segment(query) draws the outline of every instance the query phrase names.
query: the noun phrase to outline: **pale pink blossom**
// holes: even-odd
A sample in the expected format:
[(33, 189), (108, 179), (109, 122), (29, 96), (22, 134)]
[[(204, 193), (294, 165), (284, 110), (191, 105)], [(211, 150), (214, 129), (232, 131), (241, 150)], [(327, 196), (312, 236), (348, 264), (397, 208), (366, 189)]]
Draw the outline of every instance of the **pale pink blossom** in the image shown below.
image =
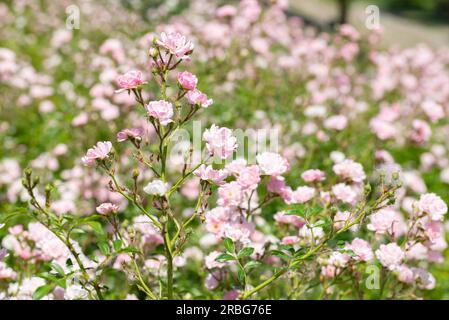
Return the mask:
[(245, 244), (251, 243), (250, 242), (250, 237), (251, 233), (253, 230), (252, 225), (246, 222), (242, 223), (237, 223), (227, 224), (225, 227), (224, 232), (224, 236), (228, 238), (229, 238), (235, 242), (239, 242)]
[(218, 170), (213, 169), (211, 165), (205, 166), (207, 165), (203, 164), (195, 170), (193, 174), (201, 179), (201, 180), (210, 181), (218, 185), (221, 185), (225, 183), (225, 180), (228, 176), (228, 172), (226, 169), (222, 169)]
[(336, 164), (333, 166), (333, 170), (336, 174), (344, 179), (348, 179), (354, 182), (362, 182), (365, 180), (366, 176), (364, 171), (362, 165), (349, 159), (346, 159), (341, 162)]
[(132, 70), (133, 71), (129, 71), (123, 75), (122, 75), (117, 78), (117, 82), (118, 86), (122, 89), (120, 89), (115, 92), (120, 92), (124, 90), (128, 90), (136, 88), (140, 85), (144, 83), (143, 79), (142, 74), (140, 71)]
[(287, 186), (285, 182), (285, 178), (281, 176), (271, 176), (267, 186), (268, 191), (274, 193), (281, 195), (285, 192), (288, 187)]
[(223, 268), (226, 264), (222, 262), (216, 261), (217, 257), (222, 253), (218, 251), (214, 251), (205, 257), (205, 265), (207, 269), (219, 268)]
[(321, 275), (327, 278), (332, 279), (337, 275), (337, 268), (334, 266), (330, 264), (329, 265), (323, 266), (321, 268)]
[(96, 160), (103, 160), (107, 158), (112, 148), (112, 143), (109, 141), (105, 141), (101, 142), (97, 142), (96, 146), (95, 146), (87, 150), (86, 156), (82, 157), (82, 161), (84, 165), (89, 166), (93, 165), (94, 164)]
[(242, 190), (241, 186), (235, 181), (230, 182), (223, 185), (218, 188), (218, 192), (219, 198), (217, 201), (218, 205), (223, 206), (238, 206), (242, 200), (243, 199)]
[(13, 280), (16, 279), (17, 275), (17, 273), (12, 269), (7, 266), (5, 262), (0, 261), (0, 280), (9, 279)]
[(346, 267), (351, 258), (348, 254), (339, 252), (337, 251), (333, 251), (328, 260), (328, 263), (340, 268), (342, 268)]
[(231, 175), (238, 176), (238, 175), (242, 169), (243, 170), (247, 166), (247, 162), (245, 159), (241, 158), (234, 160), (227, 164), (226, 164), (225, 168)]
[(188, 55), (193, 51), (194, 47), (193, 43), (187, 40), (185, 36), (184, 36), (179, 33), (168, 33), (162, 32), (159, 39), (156, 40), (157, 44), (166, 49), (166, 50), (180, 59), (189, 59)]
[(221, 273), (219, 272), (214, 272), (207, 275), (205, 281), (205, 287), (209, 290), (213, 290), (218, 287), (221, 277)]
[(375, 253), (381, 264), (391, 270), (393, 270), (400, 265), (405, 257), (404, 251), (395, 243), (390, 243), (386, 245), (382, 243), (379, 248)]
[(415, 282), (420, 289), (431, 290), (435, 288), (436, 282), (436, 281), (433, 275), (427, 271), (423, 269), (419, 268), (412, 268), (413, 274), (414, 272)]
[(181, 194), (187, 198), (187, 199), (194, 200), (198, 198), (200, 192), (199, 187), (200, 184), (198, 179), (197, 178), (187, 179), (186, 181), (183, 185), (180, 190)]
[(310, 200), (314, 197), (316, 191), (315, 188), (310, 187), (306, 186), (301, 186), (291, 193), (291, 199), (286, 203), (293, 203), (291, 204), (298, 203), (304, 203)]
[(105, 215), (113, 214), (118, 212), (119, 208), (118, 206), (112, 203), (106, 202), (108, 203), (103, 203), (97, 207), (96, 206), (96, 210), (99, 214), (103, 215), (107, 216)]
[(224, 235), (226, 224), (230, 216), (230, 212), (229, 208), (225, 207), (217, 207), (205, 213), (205, 227), (207, 231), (219, 237), (223, 237)]
[(417, 144), (421, 144), (427, 141), (431, 137), (432, 133), (432, 131), (430, 127), (427, 122), (418, 119), (414, 119), (412, 123), (413, 130), (410, 136), (411, 140)]
[(182, 88), (186, 90), (193, 90), (195, 89), (198, 82), (198, 80), (196, 76), (191, 73), (187, 71), (183, 71), (185, 72), (178, 73), (178, 81)]
[(342, 129), (346, 128), (348, 121), (346, 117), (342, 115), (336, 115), (330, 117), (324, 121), (324, 125), (327, 129), (331, 129), (339, 131), (344, 130)]
[(11, 234), (15, 236), (21, 235), (20, 234), (24, 231), (23, 227), (24, 226), (19, 224), (9, 228), (8, 231)]
[(444, 215), (446, 214), (448, 209), (446, 203), (437, 195), (433, 193), (422, 194), (417, 204), (417, 206), (420, 212), (420, 213), (429, 215), (432, 220), (441, 221), (444, 219)]
[(445, 114), (443, 107), (440, 105), (431, 100), (427, 100), (422, 103), (421, 107), (426, 114), (432, 122), (436, 122), (441, 119), (444, 118)]
[(355, 201), (357, 197), (357, 193), (349, 186), (343, 183), (339, 183), (339, 184), (333, 186), (332, 188), (332, 192), (338, 200), (342, 201), (343, 202), (351, 204)]
[(173, 111), (173, 107), (172, 103), (169, 102), (164, 100), (159, 100), (157, 101), (152, 101), (148, 103), (145, 107), (147, 111), (148, 115), (158, 120), (161, 124), (161, 125), (165, 126), (170, 123), (173, 122), (172, 118), (174, 113)]
[(299, 238), (298, 236), (287, 236), (282, 238), (281, 243), (285, 245), (292, 245), (298, 243), (300, 239)]
[(256, 158), (257, 162), (261, 170), (262, 174), (266, 175), (275, 176), (279, 176), (286, 172), (289, 168), (289, 164), (287, 160), (278, 153), (269, 152), (265, 152), (257, 155)]
[(230, 157), (234, 152), (237, 148), (237, 139), (232, 134), (232, 130), (224, 127), (219, 127), (213, 124), (210, 129), (205, 130), (203, 134), (203, 138), (206, 142), (206, 147), (211, 155), (217, 155), (222, 159), (226, 159)]
[(387, 233), (388, 234), (398, 236), (394, 232), (399, 221), (397, 217), (397, 213), (394, 209), (390, 208), (384, 208), (370, 215), (370, 222), (367, 226), (368, 230), (376, 232), (378, 234), (383, 234)]
[(186, 97), (191, 104), (198, 105), (204, 108), (208, 108), (209, 106), (213, 104), (213, 99), (208, 99), (207, 95), (200, 91), (200, 90), (193, 88), (195, 89), (191, 89), (187, 92)]
[(236, 15), (237, 13), (237, 8), (231, 5), (225, 5), (218, 8), (217, 7), (216, 14), (217, 16), (222, 18), (225, 17), (231, 17)]
[(301, 176), (304, 181), (307, 182), (316, 182), (325, 180), (326, 175), (325, 174), (323, 171), (315, 169), (309, 169), (311, 170), (304, 171)]
[(409, 260), (422, 260), (427, 259), (429, 251), (427, 247), (422, 244), (422, 243), (419, 242), (411, 245), (407, 243), (405, 252), (406, 254), (406, 258)]
[(72, 120), (72, 125), (76, 127), (83, 125), (87, 123), (89, 118), (87, 113), (86, 112), (82, 112)]
[(334, 223), (333, 225), (336, 230), (340, 230), (341, 229), (347, 224), (350, 222), (349, 220), (351, 216), (351, 213), (348, 211), (337, 211), (334, 217)]
[(295, 226), (296, 228), (300, 228), (304, 226), (305, 222), (302, 218), (296, 215), (293, 215), (285, 214), (285, 212), (278, 212), (273, 216), (274, 220), (280, 224), (287, 224)]
[(319, 227), (310, 227), (306, 225), (299, 230), (298, 235), (306, 244), (310, 245), (314, 245), (320, 242), (320, 241), (325, 235), (323, 228)]
[(431, 243), (433, 243), (439, 239), (440, 239), (443, 233), (443, 228), (441, 223), (437, 221), (433, 220), (429, 220), (424, 226), (425, 230), (425, 234)]
[(346, 245), (346, 249), (352, 250), (355, 255), (353, 258), (356, 260), (364, 261), (366, 262), (370, 261), (374, 258), (374, 254), (370, 245), (368, 242), (359, 238), (355, 238), (351, 243)]
[(397, 275), (397, 277), (399, 281), (407, 284), (411, 284), (414, 282), (415, 276), (412, 269), (408, 267), (405, 265), (399, 265), (401, 266), (397, 267), (395, 271)]
[(237, 183), (241, 186), (243, 190), (252, 190), (256, 189), (261, 179), (260, 178), (260, 171), (258, 166), (257, 165), (253, 165), (245, 168), (241, 170), (239, 174), (237, 179)]
[(141, 128), (127, 128), (117, 133), (117, 141), (120, 142), (127, 141), (125, 140), (132, 139), (141, 138), (143, 134), (143, 129)]

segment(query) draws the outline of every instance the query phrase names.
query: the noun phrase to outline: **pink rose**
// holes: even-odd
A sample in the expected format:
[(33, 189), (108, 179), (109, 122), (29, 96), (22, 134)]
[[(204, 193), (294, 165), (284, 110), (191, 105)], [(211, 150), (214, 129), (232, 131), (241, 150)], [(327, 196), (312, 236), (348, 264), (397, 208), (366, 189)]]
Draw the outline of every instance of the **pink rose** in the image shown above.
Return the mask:
[(195, 89), (198, 82), (198, 80), (196, 76), (191, 73), (187, 71), (185, 71), (178, 74), (178, 81), (182, 88), (186, 90), (193, 90)]
[(174, 113), (173, 110), (173, 105), (169, 102), (164, 100), (160, 100), (158, 101), (152, 101), (147, 104), (145, 108), (146, 108), (148, 115), (156, 119), (164, 126), (174, 121), (170, 118), (172, 118)]
[(385, 208), (373, 213), (370, 217), (370, 222), (367, 226), (368, 230), (376, 232), (378, 234), (384, 234), (386, 233), (391, 235), (395, 234), (395, 228), (399, 222), (396, 211), (390, 208)]
[(371, 247), (369, 243), (359, 238), (355, 238), (351, 243), (346, 245), (346, 248), (353, 251), (355, 255), (354, 259), (356, 260), (365, 261), (365, 262), (370, 261), (374, 258), (374, 255)]
[(257, 188), (257, 186), (261, 179), (260, 178), (260, 171), (258, 166), (256, 165), (252, 165), (241, 170), (237, 179), (237, 183), (244, 189), (253, 190)]
[(238, 206), (242, 200), (243, 199), (242, 190), (241, 186), (235, 181), (230, 182), (223, 185), (218, 188), (218, 192), (219, 198), (217, 202), (219, 206)]
[(299, 242), (299, 237), (295, 236), (287, 236), (283, 238), (282, 238), (281, 242), (283, 243), (281, 244), (288, 245), (292, 245)]
[(332, 192), (338, 200), (342, 201), (343, 202), (351, 204), (355, 201), (357, 197), (357, 193), (352, 189), (352, 187), (347, 185), (343, 183), (339, 183), (339, 184), (333, 186), (332, 188)]
[(330, 117), (324, 121), (324, 126), (328, 129), (330, 129), (340, 131), (346, 128), (348, 121), (346, 117), (342, 115), (336, 115)]
[(82, 161), (84, 165), (89, 166), (93, 165), (97, 159), (102, 160), (107, 158), (112, 148), (112, 143), (109, 141), (105, 141), (103, 142), (99, 142), (92, 148), (88, 149), (86, 156), (82, 157)]
[(276, 222), (280, 224), (285, 224), (292, 225), (300, 229), (303, 225), (304, 227), (305, 222), (301, 217), (294, 215), (290, 215), (286, 214), (283, 212), (277, 212), (273, 217)]
[(336, 230), (338, 230), (342, 229), (345, 225), (350, 223), (349, 220), (351, 216), (351, 213), (348, 211), (337, 211), (337, 212), (334, 217), (334, 223), (333, 225)]
[(116, 92), (120, 92), (124, 90), (127, 90), (135, 88), (144, 83), (143, 81), (142, 74), (140, 71), (132, 70), (122, 75), (117, 78), (117, 82), (118, 86), (122, 89), (116, 91)]
[(133, 128), (129, 129), (125, 129), (117, 133), (117, 141), (120, 142), (127, 141), (125, 140), (131, 139), (135, 139), (139, 137), (140, 138), (143, 134), (143, 129), (139, 128)]
[(399, 281), (404, 283), (411, 284), (414, 282), (414, 274), (412, 270), (408, 267), (404, 265), (400, 265), (396, 270), (397, 277)]
[(262, 174), (266, 175), (275, 176), (279, 176), (286, 172), (289, 168), (289, 164), (287, 160), (283, 157), (277, 153), (269, 152), (264, 152), (256, 156), (257, 163), (258, 163), (261, 170)]
[(432, 133), (432, 131), (430, 127), (427, 123), (427, 122), (417, 119), (413, 120), (412, 125), (413, 130), (410, 136), (410, 139), (417, 144), (421, 144), (427, 141), (431, 137)]
[(120, 208), (116, 205), (108, 202), (109, 203), (103, 203), (97, 207), (96, 206), (96, 210), (99, 214), (104, 215), (108, 215), (112, 213), (117, 213), (119, 209)]
[(428, 214), (432, 220), (438, 221), (442, 221), (444, 219), (444, 215), (446, 214), (448, 209), (446, 203), (437, 195), (433, 193), (422, 194), (417, 204), (419, 211), (424, 214)]
[(376, 256), (384, 267), (386, 267), (391, 270), (392, 270), (399, 266), (402, 262), (405, 257), (403, 250), (395, 243), (390, 243), (386, 245), (381, 244), (378, 250), (376, 250)]
[(357, 163), (352, 160), (348, 159), (341, 161), (333, 166), (333, 171), (339, 176), (344, 179), (348, 179), (354, 182), (362, 182), (364, 181), (366, 177), (365, 173), (361, 164)]
[(194, 46), (191, 42), (187, 40), (185, 36), (184, 36), (179, 33), (168, 33), (162, 32), (159, 39), (157, 39), (157, 44), (162, 47), (175, 56), (180, 59), (189, 59), (188, 55), (194, 50)]
[(208, 108), (209, 106), (213, 104), (213, 100), (208, 98), (206, 95), (199, 90), (195, 88), (187, 92), (186, 97), (189, 101), (192, 104), (199, 105), (204, 108)]
[(314, 197), (315, 193), (315, 189), (310, 187), (305, 186), (301, 186), (296, 189), (296, 190), (292, 192), (291, 197), (290, 203), (304, 203), (310, 200)]
[(193, 174), (198, 177), (202, 180), (206, 180), (211, 181), (218, 185), (221, 185), (225, 183), (225, 179), (227, 178), (228, 174), (227, 170), (214, 170), (211, 165), (207, 166), (203, 164), (196, 170), (195, 170)]
[(230, 129), (223, 127), (221, 128), (213, 124), (210, 129), (204, 131), (203, 138), (206, 142), (206, 147), (211, 155), (218, 155), (222, 159), (226, 159), (230, 157), (234, 152), (237, 148), (237, 139), (232, 135), (232, 131)]
[(314, 182), (323, 181), (325, 178), (325, 174), (323, 171), (315, 169), (311, 169), (302, 173), (301, 178), (306, 182)]

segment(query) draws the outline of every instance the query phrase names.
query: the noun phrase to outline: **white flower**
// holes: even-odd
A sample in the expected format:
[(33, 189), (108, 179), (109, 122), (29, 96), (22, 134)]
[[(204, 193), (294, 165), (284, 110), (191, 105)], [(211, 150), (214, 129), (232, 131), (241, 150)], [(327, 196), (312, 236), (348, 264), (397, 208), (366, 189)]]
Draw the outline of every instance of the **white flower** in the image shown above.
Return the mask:
[(154, 180), (146, 185), (143, 189), (145, 193), (152, 195), (156, 195), (163, 196), (168, 191), (169, 187), (168, 183), (165, 183), (161, 180)]
[(72, 285), (68, 286), (65, 292), (64, 297), (67, 300), (87, 300), (88, 298), (88, 291), (83, 288), (79, 285)]

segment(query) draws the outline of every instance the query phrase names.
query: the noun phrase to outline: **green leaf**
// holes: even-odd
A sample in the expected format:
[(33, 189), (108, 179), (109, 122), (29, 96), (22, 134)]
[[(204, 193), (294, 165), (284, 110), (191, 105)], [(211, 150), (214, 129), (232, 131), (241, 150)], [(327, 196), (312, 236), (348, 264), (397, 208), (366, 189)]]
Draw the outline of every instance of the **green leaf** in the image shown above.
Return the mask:
[(101, 241), (99, 243), (98, 241), (98, 246), (100, 250), (103, 255), (108, 256), (110, 255), (110, 249), (108, 244), (106, 243), (108, 242)]
[(314, 223), (309, 226), (313, 228), (316, 227), (317, 227), (325, 225), (327, 223), (323, 220), (319, 220)]
[(104, 235), (104, 231), (102, 226), (100, 222), (96, 221), (89, 221), (87, 224), (92, 228), (97, 235)]
[(73, 233), (78, 234), (84, 234), (87, 232), (84, 230), (79, 228), (75, 228), (71, 230), (72, 235)]
[(257, 267), (261, 265), (262, 264), (258, 261), (249, 261), (249, 262), (245, 264), (244, 268), (247, 270), (249, 270)]
[(38, 275), (39, 277), (44, 279), (50, 282), (52, 282), (61, 287), (65, 289), (66, 287), (66, 282), (65, 278), (58, 278), (48, 273), (43, 273)]
[(127, 247), (119, 250), (120, 253), (124, 252), (127, 253), (134, 253), (139, 254), (141, 253), (140, 250), (134, 247), (130, 246)]
[(39, 300), (41, 299), (53, 290), (54, 286), (53, 284), (47, 284), (42, 286), (41, 286), (38, 288), (36, 290), (33, 294), (32, 298), (34, 299), (32, 300)]
[(277, 256), (283, 259), (288, 260), (290, 259), (290, 256), (285, 253), (285, 252), (278, 250), (272, 250), (271, 253), (271, 255)]
[(223, 253), (219, 255), (216, 259), (216, 261), (220, 261), (221, 262), (235, 260), (235, 257), (231, 255), (226, 253)]
[(123, 244), (124, 243), (120, 240), (114, 240), (113, 242), (113, 246), (115, 251), (119, 251), (121, 248)]
[(294, 204), (291, 209), (286, 211), (286, 214), (291, 215), (297, 215), (303, 217), (304, 217), (306, 212), (305, 205), (303, 204)]
[(229, 253), (234, 253), (235, 251), (235, 246), (233, 242), (230, 238), (225, 238), (224, 241), (224, 245), (226, 249)]
[(59, 264), (55, 263), (51, 263), (50, 265), (52, 269), (56, 271), (59, 275), (64, 276), (65, 276), (65, 273), (63, 269)]
[(239, 266), (238, 270), (237, 271), (237, 275), (239, 282), (243, 284), (245, 280), (245, 271)]
[(238, 258), (246, 257), (251, 255), (254, 251), (254, 248), (250, 247), (246, 247), (242, 249), (238, 252)]
[(309, 208), (307, 211), (308, 218), (309, 217), (311, 217), (319, 213), (323, 210), (323, 208), (319, 206), (314, 206), (316, 207)]

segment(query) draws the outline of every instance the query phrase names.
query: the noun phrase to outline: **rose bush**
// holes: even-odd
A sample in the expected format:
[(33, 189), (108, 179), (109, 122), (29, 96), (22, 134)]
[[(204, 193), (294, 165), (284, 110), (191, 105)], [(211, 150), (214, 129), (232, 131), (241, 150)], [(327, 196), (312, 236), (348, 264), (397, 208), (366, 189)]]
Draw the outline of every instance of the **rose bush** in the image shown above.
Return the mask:
[(114, 3), (106, 9), (103, 2), (79, 2), (81, 29), (65, 29), (65, 8), (73, 2), (49, 2), (44, 7), (34, 1), (22, 0), (0, 4), (0, 135), (4, 142), (0, 154), (0, 299), (334, 299), (390, 299), (447, 298), (449, 260), (447, 251), (448, 145), (449, 51), (420, 45), (413, 48), (382, 48), (380, 29), (363, 35), (350, 25), (340, 26), (333, 35), (306, 28), (298, 17), (286, 17), (284, 0), (265, 7), (256, 0), (243, 0), (234, 5), (216, 6), (213, 2), (196, 0), (179, 15), (163, 4), (148, 15), (163, 18), (150, 28), (137, 14)]

